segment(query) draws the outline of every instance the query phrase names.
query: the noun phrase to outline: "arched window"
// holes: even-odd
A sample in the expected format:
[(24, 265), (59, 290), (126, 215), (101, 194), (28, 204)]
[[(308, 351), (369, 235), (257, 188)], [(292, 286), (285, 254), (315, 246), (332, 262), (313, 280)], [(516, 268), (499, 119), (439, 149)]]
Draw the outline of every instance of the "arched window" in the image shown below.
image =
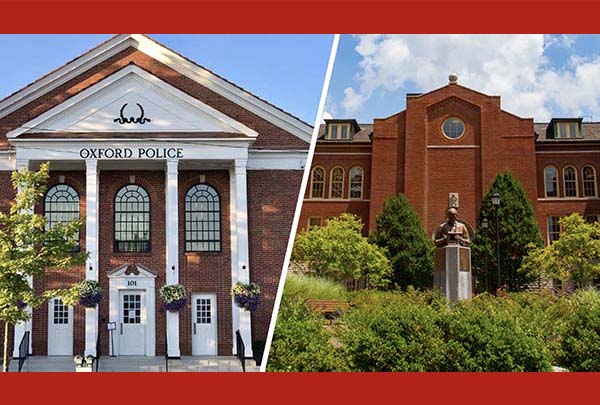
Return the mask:
[(206, 184), (198, 184), (190, 188), (185, 195), (185, 251), (207, 251), (212, 252), (221, 250), (221, 230), (220, 197), (216, 190), (212, 187)]
[(344, 180), (344, 169), (340, 167), (336, 167), (331, 170), (330, 179), (330, 193), (329, 197), (333, 199), (339, 199), (343, 198)]
[(363, 175), (364, 173), (361, 167), (356, 166), (351, 168), (349, 174), (349, 199), (363, 199)]
[(117, 252), (146, 252), (150, 251), (150, 200), (148, 192), (140, 186), (135, 184), (130, 184), (121, 188), (116, 194), (114, 208), (114, 224), (115, 228), (114, 233), (114, 250)]
[(597, 190), (596, 183), (597, 185), (596, 175), (596, 171), (594, 167), (590, 165), (583, 166), (583, 185), (584, 197), (597, 197)]
[(310, 198), (324, 198), (325, 171), (322, 167), (316, 167), (312, 169), (311, 175), (311, 179)]
[[(67, 223), (79, 219), (80, 215), (79, 195), (74, 188), (66, 184), (58, 184), (51, 187), (47, 192), (44, 199), (44, 213), (46, 220), (46, 228), (47, 230), (58, 223)], [(79, 231), (76, 236), (76, 239), (79, 240)]]
[(557, 171), (556, 167), (552, 166), (547, 166), (544, 170), (545, 197), (559, 197)]
[(578, 197), (577, 173), (576, 169), (572, 166), (568, 166), (563, 169), (563, 173), (564, 195), (566, 197)]

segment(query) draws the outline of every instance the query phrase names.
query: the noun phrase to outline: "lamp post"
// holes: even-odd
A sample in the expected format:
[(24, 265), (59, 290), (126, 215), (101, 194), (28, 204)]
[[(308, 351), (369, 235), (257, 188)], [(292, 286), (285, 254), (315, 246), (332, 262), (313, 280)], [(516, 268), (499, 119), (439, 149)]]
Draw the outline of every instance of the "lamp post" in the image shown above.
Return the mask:
[[(488, 259), (487, 244), (487, 240), (486, 238), (485, 255), (485, 284), (486, 292), (489, 292), (488, 273)], [(483, 217), (481, 221), (481, 225), (484, 230), (485, 233), (487, 233), (486, 229), (487, 230), (489, 226), (489, 222), (487, 218)]]
[(497, 267), (497, 288), (501, 288), (501, 278), (500, 257), (500, 252), (499, 229), (499, 217), (498, 213), (501, 200), (500, 196), (498, 192), (494, 192), (492, 195), (492, 203), (495, 207), (496, 219), (496, 233)]

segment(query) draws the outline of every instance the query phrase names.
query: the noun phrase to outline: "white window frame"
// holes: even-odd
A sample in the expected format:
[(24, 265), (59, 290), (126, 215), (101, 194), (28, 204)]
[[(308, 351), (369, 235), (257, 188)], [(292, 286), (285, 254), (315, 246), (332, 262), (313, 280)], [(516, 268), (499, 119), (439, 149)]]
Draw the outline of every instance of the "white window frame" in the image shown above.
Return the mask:
[[(563, 185), (563, 189), (564, 197), (567, 198), (577, 198), (580, 194), (579, 195), (578, 173), (577, 168), (573, 165), (567, 165), (563, 168), (562, 175)], [(575, 195), (573, 196), (568, 196), (567, 193), (567, 186), (566, 173), (567, 169), (572, 169), (575, 176)]]
[[(310, 191), (309, 198), (312, 199), (321, 199), (325, 198), (326, 175), (327, 172), (324, 167), (320, 166), (316, 166), (311, 169), (310, 180)], [(322, 195), (319, 197), (315, 197), (313, 196), (314, 184), (314, 172), (318, 169), (322, 170), (323, 175), (322, 186)]]
[[(333, 167), (330, 171), (329, 182), (329, 198), (332, 199), (342, 199), (344, 198), (344, 194), (345, 172), (344, 168), (338, 165)], [(335, 170), (340, 169), (342, 173), (342, 178), (340, 182), (341, 184), (341, 196), (337, 197), (333, 197), (332, 193), (333, 189), (333, 174)]]
[[(350, 168), (349, 172), (348, 181), (348, 198), (352, 200), (362, 200), (364, 197), (364, 175), (365, 171), (364, 170), (361, 166), (357, 165)], [(360, 184), (361, 186), (360, 193), (360, 197), (352, 197), (352, 171), (355, 169), (359, 169), (361, 172), (361, 180)]]
[[(598, 189), (597, 174), (595, 166), (594, 166), (590, 164), (587, 164), (582, 167), (582, 180), (583, 192), (582, 196), (585, 197), (590, 198), (594, 198), (598, 197)], [(594, 194), (592, 195), (586, 195), (585, 186), (586, 183), (585, 176), (584, 172), (586, 168), (591, 168), (593, 173)]]
[[(544, 194), (545, 198), (560, 198), (560, 190), (559, 171), (557, 167), (553, 165), (548, 165), (544, 167), (543, 172)], [(556, 180), (556, 196), (549, 196), (548, 193), (547, 185), (546, 172), (548, 168), (551, 168), (555, 170)]]

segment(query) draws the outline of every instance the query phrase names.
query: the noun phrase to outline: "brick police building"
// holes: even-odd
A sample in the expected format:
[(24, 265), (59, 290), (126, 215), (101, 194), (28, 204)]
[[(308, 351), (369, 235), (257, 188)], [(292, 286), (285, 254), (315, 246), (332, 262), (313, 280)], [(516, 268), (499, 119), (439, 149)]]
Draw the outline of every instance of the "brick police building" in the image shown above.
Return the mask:
[(580, 118), (556, 118), (546, 123), (534, 123), (531, 118), (523, 118), (502, 110), (500, 97), (486, 95), (458, 84), (456, 75), (451, 75), (448, 85), (424, 94), (407, 94), (406, 109), (387, 118), (375, 119), (373, 123), (361, 124), (352, 119), (331, 119), (322, 125), (316, 147), (300, 221), (300, 228), (321, 224), (329, 218), (348, 211), (360, 216), (365, 224), (364, 234), (376, 227), (375, 218), (381, 211), (385, 199), (399, 193), (405, 194), (421, 218), (427, 232), (431, 234), (444, 217), (450, 193), (458, 193), (461, 219), (475, 226), (482, 199), (498, 173), (509, 170), (520, 180), (534, 207), (541, 232), (547, 243), (559, 235), (558, 218), (577, 211), (589, 221), (597, 221), (600, 214), (597, 173), (600, 168), (600, 123), (585, 122)]
[[(51, 175), (47, 192), (37, 210), (53, 222), (85, 216), (85, 225), (80, 234), (80, 248), (90, 255), (85, 266), (67, 271), (50, 270), (40, 279), (31, 280), (36, 290), (67, 287), (84, 279), (100, 281), (104, 297), (98, 308), (67, 307), (57, 298), (33, 312), (31, 321), (16, 326), (9, 336), (16, 356), (24, 331), (31, 331), (31, 354), (40, 355), (96, 354), (96, 339), (100, 335), (100, 354), (161, 356), (167, 348), (169, 356), (192, 355), (231, 355), (236, 353), (235, 331), (240, 330), (248, 356), (252, 356), (252, 342), (266, 339), (312, 130), (306, 123), (143, 35), (118, 35), (0, 101), (0, 205), (6, 211), (13, 196), (10, 184), (11, 171), (23, 168), (36, 169), (41, 162), (50, 161)], [(237, 281), (256, 282), (261, 288), (261, 303), (254, 313), (238, 308), (232, 301), (231, 288)], [(186, 290), (189, 304), (178, 312), (161, 312), (160, 286), (180, 283)], [(116, 327), (110, 340), (107, 325)]]

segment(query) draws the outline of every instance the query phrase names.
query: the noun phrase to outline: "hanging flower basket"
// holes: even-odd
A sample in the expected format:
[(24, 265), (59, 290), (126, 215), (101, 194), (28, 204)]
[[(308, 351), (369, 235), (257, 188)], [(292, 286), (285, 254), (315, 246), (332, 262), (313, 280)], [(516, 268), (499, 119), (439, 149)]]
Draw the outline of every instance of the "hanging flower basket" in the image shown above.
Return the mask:
[(87, 308), (93, 308), (102, 301), (102, 293), (101, 288), (98, 281), (90, 280), (86, 280), (78, 284), (79, 302), (81, 305)]
[(16, 307), (19, 309), (25, 309), (27, 306), (27, 302), (26, 304), (23, 300), (19, 299), (16, 303)]
[(175, 285), (166, 285), (161, 288), (160, 293), (161, 297), (163, 300), (163, 308), (168, 311), (172, 312), (176, 312), (185, 307), (187, 301), (185, 289), (182, 285), (177, 284)]
[(247, 284), (241, 282), (237, 282), (232, 289), (232, 295), (233, 295), (235, 304), (239, 307), (252, 312), (256, 310), (259, 304), (260, 298), (260, 290), (259, 286), (255, 283), (251, 283)]

